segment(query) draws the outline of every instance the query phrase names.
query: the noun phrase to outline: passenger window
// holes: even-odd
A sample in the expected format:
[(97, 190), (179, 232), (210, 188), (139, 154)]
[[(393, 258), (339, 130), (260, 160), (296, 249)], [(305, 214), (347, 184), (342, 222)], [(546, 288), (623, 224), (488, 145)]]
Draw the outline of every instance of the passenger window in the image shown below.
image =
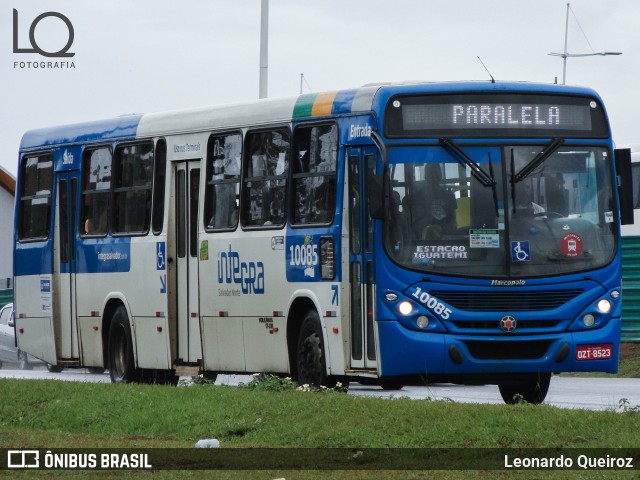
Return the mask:
[(206, 230), (234, 229), (237, 225), (239, 206), (239, 197), (242, 147), (242, 136), (238, 133), (227, 135), (211, 136), (208, 143), (207, 160), (207, 182), (205, 196), (205, 210), (204, 214), (205, 226)]
[(338, 145), (337, 125), (333, 124), (309, 127), (301, 127), (296, 129), (295, 136), (294, 161), (292, 167), (293, 194), (292, 217), (292, 224), (327, 224), (333, 220), (335, 208), (336, 186), (336, 172)]
[(111, 181), (112, 155), (108, 147), (85, 151), (83, 161), (83, 176), (80, 221), (79, 231), (83, 235), (105, 235), (108, 230), (108, 217)]
[(153, 143), (149, 143), (120, 146), (116, 149), (113, 177), (114, 186), (113, 191), (113, 233), (135, 233), (142, 234), (148, 231), (151, 217), (151, 198), (153, 171)]
[(285, 215), (286, 184), (289, 165), (290, 134), (288, 129), (282, 128), (268, 131), (254, 132), (247, 135), (244, 166), (243, 197), (243, 227), (279, 227), (284, 225)]
[(166, 165), (166, 142), (163, 140), (159, 140), (156, 145), (156, 149), (154, 171), (154, 192), (152, 226), (153, 233), (157, 235), (162, 232), (164, 215), (165, 189)]
[(53, 178), (53, 162), (51, 154), (45, 154), (38, 156), (24, 157), (21, 166), (22, 170), (20, 192), (19, 239), (24, 240), (35, 239), (48, 237), (50, 228), (52, 184)]

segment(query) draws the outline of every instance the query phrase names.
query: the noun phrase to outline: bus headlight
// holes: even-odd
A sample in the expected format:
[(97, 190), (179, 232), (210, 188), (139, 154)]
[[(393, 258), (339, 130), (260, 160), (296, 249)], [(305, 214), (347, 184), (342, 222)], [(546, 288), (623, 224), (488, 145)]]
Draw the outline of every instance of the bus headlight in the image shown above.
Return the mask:
[(424, 315), (420, 315), (416, 320), (416, 323), (419, 328), (424, 329), (428, 327), (429, 325), (429, 321), (428, 317)]
[(413, 311), (413, 307), (411, 303), (407, 301), (402, 301), (398, 306), (399, 312), (403, 315), (407, 316), (408, 315)]
[(594, 315), (590, 314), (585, 314), (582, 319), (583, 323), (586, 327), (590, 327), (594, 325), (595, 321), (595, 319)]
[(603, 299), (599, 301), (597, 305), (597, 309), (602, 313), (609, 313), (611, 309), (611, 305), (610, 301), (606, 299)]

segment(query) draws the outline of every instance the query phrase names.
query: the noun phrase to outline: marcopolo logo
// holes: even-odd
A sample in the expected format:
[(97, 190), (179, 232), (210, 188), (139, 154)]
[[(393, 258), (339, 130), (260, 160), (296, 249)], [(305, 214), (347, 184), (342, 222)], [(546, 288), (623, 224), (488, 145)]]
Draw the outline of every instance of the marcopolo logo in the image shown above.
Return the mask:
[[(70, 50), (73, 44), (75, 36), (74, 28), (69, 18), (61, 13), (52, 11), (43, 13), (37, 16), (31, 23), (29, 30), (29, 38), (30, 48), (21, 47), (19, 36), (20, 29), (19, 20), (19, 11), (13, 8), (13, 54), (27, 54), (34, 53), (46, 58), (67, 58), (74, 57), (75, 53)], [(64, 31), (61, 35), (56, 29), (54, 40), (56, 46), (52, 49), (50, 43), (45, 43), (45, 48), (41, 47), (42, 41), (41, 37), (39, 41), (36, 37), (36, 30), (41, 21), (49, 17), (52, 17), (62, 22), (66, 28), (66, 36)], [(75, 68), (74, 62), (70, 61), (14, 61), (14, 68), (28, 69), (37, 68), (46, 69)], [(67, 42), (59, 50), (55, 51), (63, 42)], [(51, 40), (48, 36), (47, 41)]]

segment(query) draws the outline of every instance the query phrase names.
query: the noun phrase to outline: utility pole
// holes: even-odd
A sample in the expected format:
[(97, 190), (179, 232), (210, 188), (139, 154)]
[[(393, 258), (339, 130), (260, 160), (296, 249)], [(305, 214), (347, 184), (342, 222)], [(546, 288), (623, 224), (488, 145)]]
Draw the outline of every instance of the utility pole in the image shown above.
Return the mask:
[(605, 56), (614, 55), (621, 55), (623, 52), (595, 52), (583, 54), (573, 54), (568, 52), (568, 35), (569, 19), (570, 3), (567, 3), (566, 19), (565, 24), (565, 31), (564, 52), (562, 53), (551, 52), (547, 55), (554, 56), (558, 56), (563, 58), (563, 74), (562, 85), (566, 84), (566, 77), (567, 57)]
[(260, 65), (259, 88), (259, 97), (260, 99), (268, 97), (268, 19), (269, 0), (262, 0), (261, 5), (261, 21), (260, 44)]
[(564, 53), (563, 57), (563, 85), (565, 85), (566, 79), (566, 70), (568, 50), (568, 33), (569, 19), (570, 3), (567, 4), (565, 27)]

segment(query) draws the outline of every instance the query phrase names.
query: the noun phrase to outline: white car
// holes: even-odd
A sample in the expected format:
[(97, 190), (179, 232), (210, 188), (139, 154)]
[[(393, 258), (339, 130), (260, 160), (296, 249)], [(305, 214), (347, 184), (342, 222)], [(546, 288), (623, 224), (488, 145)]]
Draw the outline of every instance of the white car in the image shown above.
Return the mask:
[(0, 309), (0, 369), (4, 363), (18, 364), (20, 369), (27, 370), (33, 368), (34, 364), (39, 364), (43, 362), (22, 351), (17, 348), (15, 338), (14, 313), (13, 304), (9, 303)]

